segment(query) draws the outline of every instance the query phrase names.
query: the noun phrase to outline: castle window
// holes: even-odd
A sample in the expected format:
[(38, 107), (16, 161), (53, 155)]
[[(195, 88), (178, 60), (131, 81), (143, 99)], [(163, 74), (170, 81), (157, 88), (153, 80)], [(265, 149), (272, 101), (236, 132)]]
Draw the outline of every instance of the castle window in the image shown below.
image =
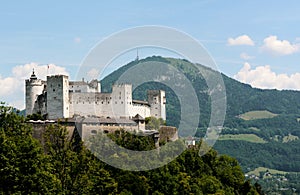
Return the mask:
[(121, 101), (121, 104), (123, 104), (123, 101)]
[(121, 99), (121, 96), (119, 96), (119, 99)]
[(95, 130), (91, 130), (91, 134), (94, 135), (98, 134), (97, 133), (97, 131)]
[(58, 99), (56, 98), (58, 97), (53, 97), (54, 100)]
[(60, 84), (58, 84), (58, 87), (60, 87)]
[(114, 103), (117, 104), (117, 101)]
[(104, 130), (105, 135), (106, 134), (110, 132), (108, 130)]
[(53, 89), (53, 92), (55, 92), (55, 89)]
[(109, 105), (109, 100), (108, 103)]
[(103, 100), (101, 103), (103, 104)]

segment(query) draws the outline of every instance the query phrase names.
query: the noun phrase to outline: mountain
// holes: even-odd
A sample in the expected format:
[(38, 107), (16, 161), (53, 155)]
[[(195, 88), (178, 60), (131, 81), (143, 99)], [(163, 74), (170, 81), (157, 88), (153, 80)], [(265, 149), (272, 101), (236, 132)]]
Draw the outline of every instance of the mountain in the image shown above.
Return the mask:
[[(239, 82), (221, 73), (226, 88), (227, 108), (226, 113), (226, 117), (221, 137), (214, 147), (221, 153), (226, 153), (238, 159), (243, 167), (244, 171), (262, 166), (285, 171), (300, 171), (300, 135), (300, 127), (299, 123), (300, 115), (300, 92), (289, 90), (265, 90), (251, 87), (250, 85)], [(110, 86), (117, 81), (120, 76), (127, 70), (137, 65), (142, 62), (160, 62), (169, 64), (179, 70), (189, 79), (197, 94), (201, 113), (198, 130), (196, 136), (203, 137), (209, 122), (210, 116), (210, 97), (208, 93), (208, 88), (204, 77), (196, 71), (195, 64), (183, 59), (166, 58), (158, 56), (153, 56), (137, 61), (133, 61), (125, 65), (104, 78), (101, 82), (103, 91), (108, 93), (111, 89)], [(167, 111), (167, 125), (178, 126), (180, 119), (180, 105), (179, 100), (174, 91), (165, 85), (155, 82), (149, 82), (143, 84), (135, 89), (133, 93), (133, 98), (142, 100), (146, 99), (146, 89), (162, 89), (166, 91), (167, 103), (166, 107)], [(243, 114), (250, 114), (254, 115), (260, 113), (261, 117), (255, 117), (250, 120), (246, 120), (239, 116)], [(200, 64), (200, 69), (211, 74), (216, 74), (219, 72)], [(268, 113), (268, 117), (263, 117), (262, 113)]]

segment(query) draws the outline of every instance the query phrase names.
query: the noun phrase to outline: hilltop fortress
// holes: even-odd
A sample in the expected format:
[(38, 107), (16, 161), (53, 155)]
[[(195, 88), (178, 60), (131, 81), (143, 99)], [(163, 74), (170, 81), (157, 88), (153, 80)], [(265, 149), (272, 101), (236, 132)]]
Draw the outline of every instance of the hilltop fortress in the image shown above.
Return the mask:
[(33, 70), (31, 77), (25, 81), (26, 87), (26, 115), (30, 115), (38, 112), (46, 118), (53, 120), (65, 118), (73, 118), (78, 116), (89, 117), (120, 118), (118, 119), (131, 119), (137, 115), (144, 118), (152, 116), (166, 120), (166, 102), (165, 91), (159, 90), (151, 90), (147, 91), (148, 101), (132, 100), (132, 84), (113, 84), (111, 93), (102, 93), (100, 81), (94, 80), (87, 82), (83, 80), (81, 81), (70, 81), (67, 75), (54, 75), (48, 76), (46, 81), (37, 78)]
[(28, 122), (33, 124), (33, 132), (35, 137), (42, 140), (42, 135), (48, 124), (59, 120), (67, 126), (69, 133), (73, 135), (75, 128), (79, 133), (83, 141), (89, 137), (98, 134), (99, 132), (106, 133), (113, 132), (122, 129), (129, 131), (135, 131), (143, 134), (152, 136), (155, 142), (157, 148), (160, 141), (173, 141), (178, 139), (178, 133), (176, 127), (162, 126), (155, 130), (147, 130), (145, 124), (145, 118), (150, 116), (166, 120), (166, 100), (165, 91), (161, 90), (151, 90), (147, 91), (148, 101), (132, 100), (132, 84), (113, 84), (111, 93), (102, 93), (100, 81), (94, 80), (89, 82), (83, 81), (70, 81), (67, 75), (54, 75), (48, 76), (46, 81), (37, 78), (33, 70), (31, 77), (25, 81), (26, 89), (26, 115), (31, 115), (37, 113), (41, 114), (47, 120), (43, 121), (35, 121), (31, 120)]

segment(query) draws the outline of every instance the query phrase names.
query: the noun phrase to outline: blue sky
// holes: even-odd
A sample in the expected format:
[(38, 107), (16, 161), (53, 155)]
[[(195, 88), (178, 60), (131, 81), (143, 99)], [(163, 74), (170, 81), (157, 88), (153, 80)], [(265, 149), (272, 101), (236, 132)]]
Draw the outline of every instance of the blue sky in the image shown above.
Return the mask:
[[(199, 41), (208, 51), (217, 63), (220, 71), (243, 82), (248, 83), (255, 87), (300, 90), (300, 26), (300, 3), (296, 1), (217, 1), (213, 0), (175, 1), (160, 0), (162, 1), (73, 1), (10, 1), (2, 2), (0, 8), (0, 85), (1, 89), (0, 96), (2, 100), (21, 108), (24, 101), (24, 78), (30, 76), (30, 70), (32, 66), (44, 72), (46, 64), (52, 64), (52, 73), (68, 73), (72, 79), (79, 68), (81, 62), (91, 49), (103, 39), (118, 31), (133, 27), (147, 25), (158, 25), (171, 27), (187, 33)], [(145, 57), (146, 53), (140, 52), (140, 56)], [(21, 86), (22, 90), (18, 90)]]

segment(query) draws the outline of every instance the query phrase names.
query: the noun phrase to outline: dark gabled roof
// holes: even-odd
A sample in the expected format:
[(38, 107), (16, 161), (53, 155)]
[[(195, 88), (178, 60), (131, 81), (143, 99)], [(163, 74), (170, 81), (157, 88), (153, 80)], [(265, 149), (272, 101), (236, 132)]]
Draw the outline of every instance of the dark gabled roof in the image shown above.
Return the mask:
[(132, 120), (137, 121), (145, 121), (145, 119), (140, 115), (139, 114), (135, 115), (133, 118), (132, 116)]
[(69, 81), (69, 85), (89, 85), (84, 81)]
[(150, 106), (150, 105), (147, 101), (137, 100), (132, 100), (132, 102), (136, 104), (140, 104)]

